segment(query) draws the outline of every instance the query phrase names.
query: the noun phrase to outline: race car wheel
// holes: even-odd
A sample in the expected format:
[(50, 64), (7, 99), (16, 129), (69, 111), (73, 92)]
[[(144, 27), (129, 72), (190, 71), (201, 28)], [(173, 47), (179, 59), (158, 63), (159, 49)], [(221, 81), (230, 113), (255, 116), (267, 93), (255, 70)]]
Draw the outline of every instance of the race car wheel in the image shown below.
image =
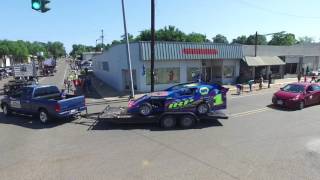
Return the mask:
[(39, 118), (40, 122), (44, 124), (48, 122), (50, 118), (48, 112), (46, 110), (42, 109), (40, 109), (39, 112)]
[(175, 127), (176, 125), (176, 118), (175, 118), (172, 116), (168, 115), (161, 118), (161, 127), (165, 129), (171, 129)]
[(147, 116), (151, 114), (152, 110), (152, 105), (148, 103), (144, 103), (146, 104), (142, 104), (139, 108), (139, 113), (144, 116)]
[(185, 115), (181, 117), (179, 123), (181, 127), (186, 129), (189, 128), (193, 127), (195, 124), (196, 120), (194, 116), (189, 115)]
[(209, 111), (210, 109), (208, 104), (206, 103), (202, 103), (198, 105), (196, 109), (197, 113), (201, 115), (203, 115), (209, 113)]
[(11, 115), (11, 112), (7, 104), (3, 104), (2, 107), (3, 112), (5, 116), (7, 116)]

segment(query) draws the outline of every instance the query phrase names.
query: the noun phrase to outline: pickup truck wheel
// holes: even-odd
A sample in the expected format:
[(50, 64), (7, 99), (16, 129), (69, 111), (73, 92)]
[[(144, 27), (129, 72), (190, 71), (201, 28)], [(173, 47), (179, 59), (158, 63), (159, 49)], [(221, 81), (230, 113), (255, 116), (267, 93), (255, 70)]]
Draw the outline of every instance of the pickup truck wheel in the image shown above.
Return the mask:
[(209, 111), (210, 109), (208, 104), (206, 103), (202, 103), (198, 105), (196, 109), (197, 113), (201, 115), (203, 115), (209, 113)]
[(146, 104), (142, 104), (139, 108), (139, 113), (144, 116), (147, 116), (151, 114), (152, 110), (152, 105), (148, 103), (144, 103)]
[(11, 111), (8, 106), (7, 104), (3, 104), (2, 107), (4, 115), (7, 116), (11, 115)]
[(39, 118), (40, 122), (45, 124), (46, 123), (49, 121), (49, 115), (47, 111), (43, 109), (42, 108), (39, 112)]
[(194, 116), (189, 115), (185, 115), (181, 117), (179, 123), (181, 127), (186, 129), (189, 128), (193, 127), (195, 124), (196, 120)]
[(161, 122), (159, 123), (161, 123), (161, 127), (165, 129), (171, 129), (175, 127), (176, 125), (176, 118), (172, 116), (168, 115), (166, 116), (165, 116), (161, 118)]

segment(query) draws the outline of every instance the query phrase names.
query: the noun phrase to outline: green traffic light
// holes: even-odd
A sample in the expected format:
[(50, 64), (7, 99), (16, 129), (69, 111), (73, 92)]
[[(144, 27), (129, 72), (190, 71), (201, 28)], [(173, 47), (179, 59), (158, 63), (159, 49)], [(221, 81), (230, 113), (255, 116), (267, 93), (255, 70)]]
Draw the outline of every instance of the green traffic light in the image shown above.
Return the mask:
[(41, 6), (39, 2), (33, 2), (32, 6), (33, 8), (34, 9), (38, 9), (36, 10), (40, 9), (40, 5)]

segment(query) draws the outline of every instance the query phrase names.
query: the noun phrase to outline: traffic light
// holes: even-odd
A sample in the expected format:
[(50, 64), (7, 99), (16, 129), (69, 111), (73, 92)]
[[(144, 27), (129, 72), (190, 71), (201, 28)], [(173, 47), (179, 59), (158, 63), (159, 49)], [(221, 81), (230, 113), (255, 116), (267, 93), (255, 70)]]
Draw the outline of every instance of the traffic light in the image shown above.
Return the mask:
[(51, 3), (50, 2), (50, 0), (41, 0), (41, 12), (44, 13), (50, 10), (50, 9), (47, 4)]
[(49, 9), (48, 5), (50, 2), (50, 0), (31, 0), (32, 4), (32, 9), (33, 9), (40, 12), (44, 13), (50, 10), (50, 7)]
[(34, 0), (30, 1), (32, 2), (32, 9), (37, 10), (35, 11), (39, 11), (41, 8), (41, 0)]

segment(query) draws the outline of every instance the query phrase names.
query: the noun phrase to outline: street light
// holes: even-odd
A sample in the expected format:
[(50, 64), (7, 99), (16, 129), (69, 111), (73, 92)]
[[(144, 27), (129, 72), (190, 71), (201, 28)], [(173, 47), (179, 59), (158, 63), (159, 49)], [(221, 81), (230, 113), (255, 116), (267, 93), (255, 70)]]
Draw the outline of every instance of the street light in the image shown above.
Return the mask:
[(131, 63), (130, 50), (129, 41), (127, 29), (126, 23), (125, 8), (124, 0), (122, 0), (122, 6), (123, 20), (124, 28), (126, 43), (127, 54), (128, 66), (130, 77), (130, 81), (131, 87), (130, 85), (131, 93), (131, 98), (134, 98), (135, 93), (134, 92), (134, 86), (133, 82), (132, 67)]
[[(257, 52), (258, 38), (258, 33), (256, 30), (255, 37), (255, 58), (257, 56)], [(283, 31), (274, 33), (262, 34), (259, 35), (263, 36), (267, 36), (277, 34), (282, 34), (286, 32), (287, 31)]]

